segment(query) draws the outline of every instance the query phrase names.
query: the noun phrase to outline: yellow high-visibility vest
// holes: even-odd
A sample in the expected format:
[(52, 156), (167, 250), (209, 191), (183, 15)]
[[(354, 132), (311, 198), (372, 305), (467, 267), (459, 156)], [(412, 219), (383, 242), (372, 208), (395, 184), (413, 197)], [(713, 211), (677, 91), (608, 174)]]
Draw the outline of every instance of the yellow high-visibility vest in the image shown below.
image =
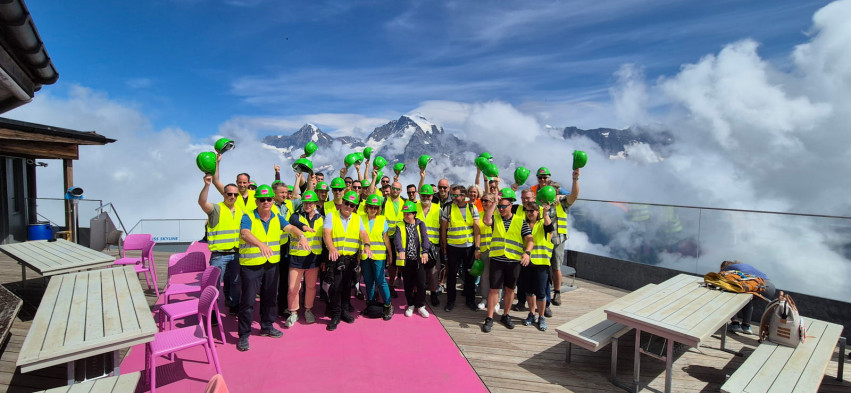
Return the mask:
[[(385, 224), (386, 220), (384, 216), (378, 214), (374, 220), (372, 228), (370, 228), (368, 232), (370, 241), (370, 246), (373, 256), (373, 260), (378, 261), (384, 261), (387, 257), (387, 248), (383, 238)], [(361, 248), (361, 259), (364, 260), (368, 258), (367, 254), (364, 251), (363, 245)], [(366, 227), (368, 224), (368, 216), (364, 216), (363, 220)]]
[(440, 238), (440, 208), (434, 204), (430, 206), (428, 214), (425, 214), (422, 207), (422, 201), (416, 202), (417, 212), (416, 217), (423, 221), (425, 223), (429, 240), (433, 244), (439, 244)]
[(552, 253), (554, 247), (549, 235), (545, 233), (543, 220), (538, 220), (535, 224), (532, 230), (533, 240), (533, 248), (531, 252), (531, 257), (530, 259), (531, 263), (538, 265), (545, 265), (549, 266)]
[[(306, 238), (310, 246), (310, 250), (305, 250), (299, 249), (299, 242), (294, 239), (293, 240), (290, 245), (290, 255), (299, 256), (307, 256), (311, 252), (316, 255), (320, 255), (322, 251), (323, 226), (324, 220), (320, 215), (319, 217), (314, 223), (312, 227), (315, 232), (303, 231)], [(304, 225), (308, 225), (309, 221), (302, 215), (298, 215), (299, 221)], [(314, 213), (318, 215), (318, 212)]]
[(233, 212), (222, 202), (218, 203), (220, 209), (218, 222), (215, 227), (210, 227), (208, 219), (206, 227), (208, 247), (210, 251), (223, 251), (235, 249), (239, 246), (239, 235), (241, 220), (243, 215), (242, 211), (235, 207)]
[(567, 235), (568, 231), (568, 216), (566, 210), (563, 208), (562, 203), (559, 202), (555, 204), (556, 219), (555, 223), (556, 229), (556, 233), (560, 235)]
[(495, 212), (494, 215), (493, 233), (490, 245), (489, 255), (491, 258), (501, 256), (513, 260), (520, 260), (524, 251), (524, 241), (521, 233), (523, 218), (516, 215), (514, 215), (511, 223), (507, 232), (505, 230), (502, 218), (500, 214)]
[(240, 238), (239, 247), (240, 256), (239, 261), (240, 265), (250, 266), (257, 265), (261, 265), (267, 262), (272, 263), (278, 263), (280, 259), (281, 238), (284, 231), (281, 228), (281, 224), (276, 214), (272, 214), (270, 219), (268, 233), (264, 228), (262, 221), (254, 215), (254, 210), (248, 214), (252, 222), (251, 233), (260, 241), (264, 243), (272, 249), (273, 255), (267, 259), (261, 255), (260, 248), (249, 244)]
[(246, 202), (241, 195), (237, 195), (236, 199), (235, 206), (243, 212), (243, 214), (248, 214), (252, 212), (257, 207), (253, 192), (249, 192), (248, 201)]
[[(403, 252), (407, 250), (407, 239), (406, 226), (404, 221), (401, 221), (398, 225), (399, 231), (399, 235), (402, 236), (401, 241)], [(396, 258), (396, 266), (404, 266), (406, 260), (402, 258)], [(417, 231), (417, 235), (422, 243), (422, 235), (421, 230), (419, 225), (416, 225)], [(422, 244), (421, 242), (420, 247), (422, 251)]]
[(466, 219), (462, 218), (460, 210), (457, 205), (453, 203), (450, 209), (449, 225), (447, 231), (447, 243), (450, 245), (462, 245), (466, 243), (473, 243), (473, 229), (474, 221), (472, 213), (470, 209), (470, 204), (465, 205), (466, 213)]
[(351, 214), (346, 228), (343, 227), (342, 220), (339, 213), (334, 213), (332, 220), (332, 241), (334, 246), (341, 255), (356, 255), (360, 246), (360, 232), (361, 220), (359, 215), (355, 214)]
[(393, 236), (396, 232), (397, 223), (401, 222), (404, 217), (403, 213), (401, 212), (401, 208), (403, 204), (401, 197), (399, 199), (398, 204), (399, 208), (398, 209), (394, 207), (394, 203), (388, 197), (385, 203), (384, 210), (384, 215), (387, 221), (388, 227), (389, 225), (388, 234), (389, 236)]
[(480, 252), (484, 253), (485, 252), (489, 251), (491, 244), (493, 232), (492, 227), (484, 224), (483, 220), (480, 220), (479, 229), (480, 227)]
[[(280, 215), (286, 220), (289, 218), (282, 214), (280, 208), (276, 205), (274, 203), (271, 209), (273, 213), (273, 214)], [(282, 235), (281, 242), (282, 246), (288, 246), (288, 245), (290, 238), (289, 234), (285, 231)], [(288, 208), (286, 216), (287, 215), (292, 215), (293, 211), (292, 210)]]

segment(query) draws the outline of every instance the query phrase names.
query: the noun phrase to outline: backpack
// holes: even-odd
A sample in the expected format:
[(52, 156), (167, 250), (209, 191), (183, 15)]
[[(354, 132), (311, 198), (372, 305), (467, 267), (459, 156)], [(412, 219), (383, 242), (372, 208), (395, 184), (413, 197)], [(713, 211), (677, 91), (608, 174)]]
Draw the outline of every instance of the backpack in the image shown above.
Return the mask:
[(704, 277), (704, 281), (707, 287), (723, 290), (736, 293), (749, 293), (768, 301), (768, 300), (760, 294), (766, 289), (765, 279), (734, 270), (726, 270), (728, 271), (714, 272), (707, 273)]
[(767, 338), (771, 342), (790, 347), (795, 347), (806, 339), (806, 327), (803, 319), (800, 315), (794, 302), (790, 296), (786, 295), (781, 290), (779, 298), (769, 303), (765, 310), (761, 319), (760, 325), (759, 342)]
[(384, 315), (384, 309), (382, 304), (375, 302), (371, 302), (361, 313), (363, 317), (371, 319), (382, 318)]

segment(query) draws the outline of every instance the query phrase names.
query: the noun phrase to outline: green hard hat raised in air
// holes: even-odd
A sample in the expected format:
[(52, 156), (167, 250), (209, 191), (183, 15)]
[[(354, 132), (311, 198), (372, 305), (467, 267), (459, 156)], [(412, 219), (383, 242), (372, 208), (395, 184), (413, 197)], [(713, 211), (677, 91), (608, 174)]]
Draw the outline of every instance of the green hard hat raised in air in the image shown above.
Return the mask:
[(423, 169), (427, 168), (426, 167), (433, 159), (431, 156), (427, 155), (421, 155), (418, 160), (418, 164), (419, 168)]
[(433, 188), (430, 184), (423, 184), (419, 190), (419, 194), (424, 195), (434, 195), (434, 191)]
[(493, 160), (493, 156), (490, 153), (486, 152), (482, 152), (479, 157), (482, 157), (488, 160), (488, 161), (492, 161)]
[(318, 197), (314, 191), (310, 190), (307, 191), (306, 190), (302, 196), (302, 201), (305, 202), (319, 202), (319, 201)]
[(393, 169), (396, 174), (398, 175), (405, 171), (406, 167), (407, 166), (403, 163), (398, 163), (396, 164), (395, 164)]
[(365, 156), (360, 152), (351, 153), (354, 155), (355, 159), (355, 160), (354, 164), (359, 165), (364, 161), (365, 157)]
[(333, 189), (344, 189), (346, 186), (345, 181), (343, 178), (337, 177), (333, 179), (332, 180), (330, 186)]
[(411, 201), (406, 201), (403, 206), (402, 208), (402, 212), (407, 213), (416, 213), (416, 203), (415, 203)]
[(366, 147), (363, 151), (363, 153), (362, 153), (365, 159), (369, 160), (371, 156), (373, 149), (372, 147)]
[(514, 179), (516, 184), (521, 185), (525, 184), (526, 180), (527, 180), (530, 173), (529, 169), (521, 166), (515, 169), (514, 174)]
[(538, 190), (536, 195), (536, 199), (538, 203), (547, 203), (551, 204), (555, 202), (557, 193), (554, 187), (548, 185), (543, 187)]
[(274, 197), (274, 193), (272, 189), (269, 185), (263, 184), (259, 186), (256, 188), (254, 196), (256, 198), (272, 198)]
[(366, 205), (380, 207), (381, 205), (381, 197), (375, 194), (371, 194), (373, 195), (368, 196), (365, 201)]
[(545, 167), (541, 167), (537, 170), (536, 175), (537, 176), (551, 176), (551, 173), (549, 169)]
[(304, 149), (304, 153), (306, 157), (310, 157), (311, 155), (317, 151), (318, 147), (313, 141), (309, 141), (305, 146)]
[(198, 154), (196, 158), (196, 164), (201, 171), (207, 174), (211, 175), (215, 173), (216, 167), (216, 154), (212, 152), (203, 152)]
[(355, 163), (357, 159), (356, 155), (353, 153), (346, 155), (344, 159), (344, 166), (347, 167), (347, 168)]
[(484, 168), (482, 172), (487, 176), (491, 178), (499, 176), (499, 172), (498, 168), (495, 164), (491, 163), (488, 163), (486, 167)]
[(329, 191), (329, 187), (327, 183), (323, 181), (316, 184), (316, 190), (317, 192), (321, 191), (325, 191), (325, 192)]
[(356, 191), (349, 191), (344, 195), (343, 200), (344, 202), (348, 202), (352, 203), (356, 205), (359, 203), (359, 197)]
[(482, 157), (477, 157), (474, 161), (475, 166), (480, 170), (484, 170), (487, 165), (489, 162), (486, 158)]
[(227, 138), (221, 138), (216, 141), (214, 146), (216, 151), (221, 154), (234, 148), (235, 146), (234, 141), (231, 140)]
[(313, 164), (309, 159), (305, 158), (301, 158), (297, 160), (292, 164), (293, 170), (297, 173), (304, 173), (313, 174)]
[(508, 199), (512, 201), (516, 201), (516, 195), (514, 191), (510, 188), (504, 188), (499, 191), (499, 197), (502, 199)]
[(376, 167), (379, 171), (387, 165), (387, 161), (384, 157), (378, 156), (377, 155), (373, 161), (375, 169)]
[(573, 151), (573, 169), (575, 170), (584, 167), (587, 163), (588, 157), (586, 152), (578, 150)]

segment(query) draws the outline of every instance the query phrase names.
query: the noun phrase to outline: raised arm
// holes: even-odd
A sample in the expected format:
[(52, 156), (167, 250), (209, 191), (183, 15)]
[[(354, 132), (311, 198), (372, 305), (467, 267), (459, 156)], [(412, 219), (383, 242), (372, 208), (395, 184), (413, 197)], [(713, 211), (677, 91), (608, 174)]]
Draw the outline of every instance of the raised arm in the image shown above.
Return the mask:
[(213, 176), (208, 174), (203, 177), (204, 185), (199, 195), (198, 202), (199, 205), (206, 214), (210, 214), (214, 209), (214, 205), (208, 201), (208, 194), (210, 185), (212, 181)]
[(212, 177), (212, 183), (221, 195), (225, 194), (224, 188), (224, 184), (220, 181), (219, 176), (220, 160), (221, 162), (222, 154), (217, 152), (216, 157), (216, 167), (214, 173)]
[(425, 184), (426, 172), (425, 168), (421, 168), (420, 171), (420, 179), (419, 184), (417, 188), (417, 192), (418, 192), (423, 188), (421, 187)]
[(480, 187), (481, 189), (486, 190), (487, 188), (481, 186), (482, 175), (481, 168), (480, 170), (477, 166), (477, 169), (475, 177), (474, 184)]
[(579, 193), (579, 188), (578, 181), (580, 174), (580, 169), (574, 169), (572, 176), (573, 180), (572, 181), (571, 193), (565, 197), (568, 204), (572, 205), (578, 197)]

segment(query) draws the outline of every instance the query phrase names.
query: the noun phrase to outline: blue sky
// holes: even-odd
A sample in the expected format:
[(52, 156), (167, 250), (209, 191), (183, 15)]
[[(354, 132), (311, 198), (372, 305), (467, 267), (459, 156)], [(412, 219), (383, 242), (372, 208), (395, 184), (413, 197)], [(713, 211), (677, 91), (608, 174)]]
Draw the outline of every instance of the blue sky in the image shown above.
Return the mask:
[(58, 83), (43, 89), (61, 97), (74, 85), (86, 86), (147, 115), (155, 129), (175, 127), (199, 137), (215, 133), (222, 124), (233, 118), (277, 118), (294, 120), (276, 128), (287, 128), (322, 113), (365, 119), (363, 129), (418, 108), (423, 101), (438, 100), (472, 103), (499, 100), (530, 111), (565, 112), (548, 120), (558, 126), (618, 126), (604, 112), (588, 117), (570, 117), (568, 107), (582, 103), (606, 105), (611, 100), (609, 92), (621, 64), (634, 63), (642, 69), (647, 80), (677, 73), (682, 64), (694, 62), (734, 41), (750, 37), (760, 43), (760, 55), (782, 69), (793, 46), (805, 41), (813, 12), (827, 2), (783, 1), (469, 1), (447, 2), (411, 1), (273, 1), (257, 0), (209, 1), (201, 0), (120, 2), (79, 0), (75, 1), (32, 1), (27, 4), (60, 75)]

